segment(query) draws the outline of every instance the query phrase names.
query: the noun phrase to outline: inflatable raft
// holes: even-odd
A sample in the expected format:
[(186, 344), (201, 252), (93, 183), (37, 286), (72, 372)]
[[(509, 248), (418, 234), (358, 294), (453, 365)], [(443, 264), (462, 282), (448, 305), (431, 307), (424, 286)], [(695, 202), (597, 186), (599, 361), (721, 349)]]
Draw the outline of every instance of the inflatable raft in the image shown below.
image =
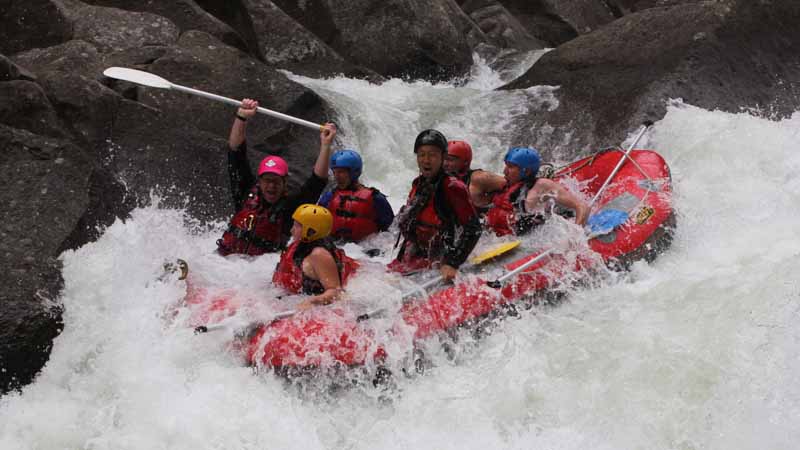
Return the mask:
[[(381, 317), (393, 322), (389, 330), (397, 330), (397, 339), (411, 340), (411, 346), (431, 337), (479, 322), (483, 318), (526, 300), (544, 295), (566, 280), (577, 279), (603, 263), (614, 269), (624, 268), (639, 260), (651, 261), (670, 244), (675, 217), (671, 204), (672, 194), (670, 171), (663, 158), (656, 151), (610, 149), (579, 160), (557, 171), (552, 177), (557, 181), (579, 186), (588, 198), (592, 198), (590, 224), (597, 218), (614, 218), (596, 221), (601, 225), (588, 236), (588, 254), (568, 257), (555, 246), (524, 255), (504, 264), (505, 275), (492, 281), (470, 275), (466, 281), (405, 303), (396, 311), (381, 310), (359, 315), (338, 304), (316, 308), (308, 312), (278, 316), (267, 322), (254, 325), (238, 337), (235, 344), (252, 366), (270, 368), (286, 373), (298, 373), (321, 367), (349, 367), (375, 364), (379, 366), (386, 356), (401, 358), (406, 355), (392, 355), (376, 334), (373, 318), (379, 312), (392, 312)], [(192, 326), (209, 327), (235, 314), (243, 305), (233, 291), (207, 296), (200, 290), (189, 288), (185, 305), (192, 309)], [(391, 348), (409, 348), (392, 344)]]
[[(671, 204), (671, 180), (668, 166), (658, 152), (647, 150), (633, 150), (600, 196), (593, 200), (593, 217), (611, 216), (622, 218), (612, 229), (600, 230), (591, 235), (589, 246), (611, 268), (624, 268), (638, 260), (651, 261), (670, 244), (675, 218)], [(598, 258), (564, 258), (553, 250), (527, 255), (506, 264), (505, 269), (509, 271), (527, 266), (499, 286), (491, 287), (488, 280), (472, 277), (470, 281), (443, 289), (425, 298), (406, 303), (395, 316), (396, 326), (413, 332), (413, 340), (418, 341), (476, 321), (499, 309), (545, 292), (562, 278), (590, 269), (597, 264)], [(299, 314), (260, 325), (247, 334), (239, 344), (251, 365), (287, 370), (311, 368), (329, 365), (359, 366), (387, 357), (387, 350), (376, 342), (367, 316), (357, 317), (334, 307), (325, 307), (311, 314)], [(601, 189), (625, 154), (619, 150), (608, 150), (577, 161), (559, 170), (552, 178), (559, 180), (574, 179), (592, 198)], [(225, 302), (220, 302), (214, 309), (225, 309)]]

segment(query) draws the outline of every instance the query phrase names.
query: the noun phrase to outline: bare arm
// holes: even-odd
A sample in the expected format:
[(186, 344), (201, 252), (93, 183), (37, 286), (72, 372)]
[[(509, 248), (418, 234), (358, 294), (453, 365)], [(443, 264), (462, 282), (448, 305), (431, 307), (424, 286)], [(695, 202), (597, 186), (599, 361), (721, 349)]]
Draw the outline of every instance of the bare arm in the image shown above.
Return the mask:
[(474, 173), (471, 180), (471, 184), (475, 183), (480, 190), (482, 194), (485, 194), (502, 190), (506, 184), (506, 180), (504, 176), (483, 170)]
[(564, 207), (576, 210), (576, 223), (580, 225), (584, 225), (588, 217), (589, 211), (588, 205), (564, 187), (558, 183), (548, 179), (540, 179), (534, 188), (529, 191), (525, 201), (525, 207), (527, 211), (532, 211), (538, 207), (548, 198), (552, 199), (558, 204)]
[(309, 297), (297, 309), (306, 309), (314, 305), (326, 305), (334, 302), (339, 299), (342, 292), (341, 282), (334, 258), (328, 251), (323, 248), (317, 247), (304, 259), (302, 266), (304, 272), (308, 277), (319, 280), (325, 290), (322, 294)]
[(236, 151), (239, 147), (246, 139), (246, 120), (242, 120), (238, 117), (242, 117), (246, 119), (253, 117), (256, 113), (256, 109), (258, 106), (258, 102), (252, 99), (246, 98), (242, 100), (242, 105), (237, 111), (237, 117), (235, 117), (230, 132), (228, 144), (231, 150)]
[(335, 124), (331, 123), (327, 123), (320, 129), (320, 151), (314, 167), (314, 173), (320, 178), (327, 179), (330, 161), (332, 143), (337, 131)]

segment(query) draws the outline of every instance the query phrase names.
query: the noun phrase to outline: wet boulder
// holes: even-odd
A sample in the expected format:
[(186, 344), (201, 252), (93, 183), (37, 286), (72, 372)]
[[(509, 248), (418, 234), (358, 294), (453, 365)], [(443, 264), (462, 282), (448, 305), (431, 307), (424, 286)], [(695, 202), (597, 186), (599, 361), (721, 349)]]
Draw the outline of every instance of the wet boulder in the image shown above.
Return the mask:
[(504, 88), (521, 89), (542, 85), (558, 86), (556, 94), (560, 106), (552, 111), (535, 111), (520, 119), (516, 141), (538, 145), (551, 150), (588, 151), (618, 143), (645, 119), (656, 120), (663, 118), (669, 99), (679, 99), (702, 108), (738, 112), (744, 106), (776, 116), (792, 114), (800, 96), (800, 54), (797, 50), (800, 39), (800, 4), (791, 0), (777, 0), (767, 3), (744, 0), (723, 0), (715, 2), (689, 3), (671, 7), (651, 8), (627, 15), (589, 34), (575, 39), (544, 55), (528, 72)]
[(445, 0), (342, 0), (323, 2), (314, 0), (300, 4), (287, 0), (274, 0), (275, 4), (316, 35), (340, 55), (353, 64), (366, 67), (386, 77), (408, 77), (435, 80), (449, 79), (467, 73), (472, 65), (471, 48), (485, 40), (480, 30), (455, 3)]
[(0, 53), (10, 55), (34, 48), (40, 48), (55, 45), (71, 39), (73, 34), (71, 20), (68, 19), (66, 11), (59, 7), (57, 2), (46, 0), (28, 0), (24, 1), (2, 0), (0, 6)]
[(247, 46), (238, 32), (205, 10), (193, 0), (175, 0), (171, 1), (155, 0), (136, 1), (120, 0), (83, 0), (84, 3), (96, 6), (108, 7), (137, 12), (146, 12), (167, 18), (182, 32), (193, 30), (203, 31), (215, 37), (225, 44), (236, 47), (242, 50), (247, 50)]
[(0, 124), (0, 147), (3, 151), (0, 161), (0, 175), (5, 182), (0, 194), (0, 212), (2, 219), (0, 247), (3, 257), (0, 261), (0, 282), (4, 287), (0, 295), (3, 306), (0, 310), (0, 393), (25, 383), (33, 378), (47, 359), (52, 342), (60, 327), (60, 307), (57, 299), (63, 283), (57, 258), (63, 249), (63, 243), (73, 232), (89, 206), (88, 187), (93, 165), (87, 152), (61, 139), (37, 135), (29, 131)]

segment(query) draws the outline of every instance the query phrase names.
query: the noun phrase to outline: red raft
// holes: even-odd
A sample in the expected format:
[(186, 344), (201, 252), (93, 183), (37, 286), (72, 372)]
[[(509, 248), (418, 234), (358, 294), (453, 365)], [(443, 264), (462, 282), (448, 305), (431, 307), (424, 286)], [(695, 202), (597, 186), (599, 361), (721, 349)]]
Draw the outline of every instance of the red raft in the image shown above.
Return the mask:
[[(602, 194), (593, 204), (593, 215), (610, 210), (624, 215), (620, 225), (592, 236), (588, 246), (596, 255), (568, 259), (556, 253), (547, 255), (497, 289), (487, 286), (487, 281), (474, 277), (468, 282), (446, 288), (422, 299), (404, 304), (396, 318), (395, 329), (412, 330), (414, 342), (476, 321), (507, 305), (545, 292), (568, 277), (592, 268), (600, 259), (613, 268), (624, 268), (638, 260), (651, 261), (670, 244), (675, 218), (671, 204), (671, 180), (668, 166), (658, 153), (648, 150), (633, 150)], [(377, 343), (369, 321), (358, 321), (355, 316), (332, 307), (319, 309), (311, 314), (301, 314), (260, 326), (240, 343), (250, 364), (284, 370), (295, 370), (331, 365), (359, 366), (388, 356), (385, 348)], [(560, 181), (572, 178), (588, 197), (594, 197), (624, 156), (622, 151), (608, 150), (577, 161), (559, 170), (553, 178)], [(513, 270), (540, 255), (535, 253), (506, 264), (504, 269)]]

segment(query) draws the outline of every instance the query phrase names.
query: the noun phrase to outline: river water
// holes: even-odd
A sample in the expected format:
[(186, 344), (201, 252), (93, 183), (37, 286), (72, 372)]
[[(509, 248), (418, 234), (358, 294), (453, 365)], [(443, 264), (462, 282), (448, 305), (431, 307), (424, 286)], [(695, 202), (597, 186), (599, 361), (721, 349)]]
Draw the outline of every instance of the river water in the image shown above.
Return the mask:
[[(182, 211), (161, 208), (155, 195), (151, 206), (135, 210), (131, 219), (110, 226), (98, 241), (64, 254), (64, 332), (56, 339), (50, 360), (34, 384), (0, 399), (0, 448), (7, 449), (473, 449), (793, 449), (800, 440), (800, 241), (800, 176), (800, 115), (780, 121), (700, 109), (674, 100), (640, 146), (659, 150), (672, 169), (678, 225), (673, 246), (651, 264), (637, 263), (628, 274), (606, 277), (591, 287), (576, 288), (559, 307), (526, 311), (517, 319), (504, 320), (484, 340), (460, 343), (450, 355), (431, 344), (431, 367), (424, 375), (395, 377), (396, 387), (386, 392), (368, 385), (318, 393), (244, 366), (225, 346), (231, 335), (221, 332), (195, 336), (171, 314), (186, 288), (175, 279), (158, 280), (162, 262), (183, 256), (208, 284), (273, 295), (267, 282), (278, 258), (272, 254), (250, 261), (211, 254), (223, 224), (212, 230), (195, 225)], [(411, 151), (414, 137), (421, 128), (438, 127), (450, 138), (467, 138), (476, 150), (475, 166), (500, 171), (503, 149), (520, 143), (506, 141), (512, 118), (532, 107), (558, 107), (549, 87), (494, 93), (503, 77), (479, 65), (467, 85), (413, 83), (393, 80), (379, 86), (351, 79), (315, 80), (293, 77), (325, 97), (337, 109), (342, 145), (361, 150), (365, 160), (364, 181), (385, 191), (394, 207), (402, 204), (416, 170)], [(379, 299), (397, 289), (366, 277), (351, 289)], [(368, 245), (390, 246), (394, 241), (386, 235)], [(349, 244), (347, 252), (361, 257), (363, 248)]]

